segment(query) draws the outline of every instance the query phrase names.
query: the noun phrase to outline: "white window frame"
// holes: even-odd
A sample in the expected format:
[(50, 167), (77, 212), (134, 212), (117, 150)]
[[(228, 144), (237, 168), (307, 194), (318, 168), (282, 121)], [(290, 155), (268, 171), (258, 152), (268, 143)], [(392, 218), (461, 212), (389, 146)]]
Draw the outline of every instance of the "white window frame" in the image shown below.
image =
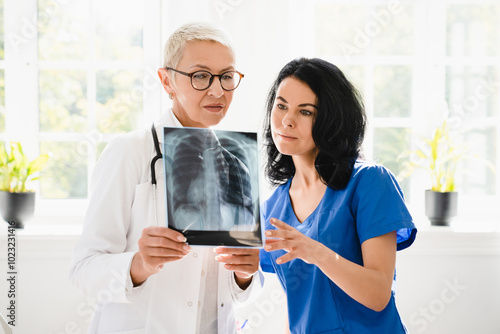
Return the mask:
[[(316, 0), (308, 3), (308, 9), (301, 8), (297, 17), (306, 22), (314, 20), (314, 6), (318, 4), (363, 4), (369, 6), (383, 6), (412, 4), (414, 13), (414, 54), (407, 56), (385, 56), (367, 55), (351, 56), (348, 60), (343, 56), (313, 55), (328, 60), (341, 67), (344, 65), (364, 67), (365, 73), (363, 87), (359, 87), (362, 91), (369, 123), (364, 144), (364, 151), (368, 159), (373, 159), (374, 129), (379, 128), (410, 128), (415, 134), (430, 135), (430, 126), (433, 125), (428, 119), (439, 106), (437, 102), (445, 100), (445, 71), (447, 65), (480, 64), (495, 65), (500, 72), (500, 68), (497, 57), (486, 57), (479, 59), (456, 59), (446, 56), (446, 8), (448, 4), (456, 3), (471, 4), (480, 4), (497, 3), (492, 0), (424, 0), (382, 1), (360, 0), (353, 1), (341, 0)], [(413, 77), (411, 99), (411, 116), (407, 118), (382, 118), (374, 116), (373, 71), (375, 66), (383, 64), (412, 66)], [(498, 204), (500, 199), (500, 120), (497, 116), (476, 120), (480, 124), (496, 124), (498, 142), (496, 146), (496, 195), (476, 197), (459, 193), (459, 215), (454, 221), (454, 227), (458, 230), (489, 231), (500, 230), (498, 218), (500, 211)], [(416, 172), (410, 179), (409, 205), (417, 226), (424, 227), (430, 225), (424, 213), (424, 190), (421, 186), (429, 183), (427, 174)], [(310, 38), (305, 50), (314, 50), (314, 39)], [(313, 25), (309, 23), (309, 34), (314, 33)], [(417, 139), (413, 135), (412, 143)], [(495, 94), (500, 94), (499, 88)]]
[[(436, 110), (436, 98), (441, 97), (444, 101), (445, 77), (445, 66), (452, 64), (463, 64), (464, 59), (453, 59), (446, 56), (445, 31), (446, 6), (451, 3), (496, 3), (495, 0), (404, 0), (400, 1), (362, 0), (297, 0), (270, 2), (265, 4), (233, 0), (201, 1), (197, 2), (149, 0), (144, 2), (146, 19), (143, 33), (145, 74), (143, 95), (144, 125), (157, 118), (168, 106), (169, 102), (156, 76), (156, 71), (162, 62), (162, 48), (166, 39), (175, 28), (184, 23), (194, 21), (211, 21), (229, 32), (233, 40), (237, 54), (237, 68), (246, 75), (235, 96), (231, 109), (220, 127), (261, 132), (261, 126), (264, 116), (264, 106), (268, 89), (279, 69), (288, 61), (299, 56), (324, 58), (338, 65), (359, 65), (365, 68), (365, 84), (362, 88), (370, 123), (367, 132), (364, 147), (369, 159), (373, 150), (373, 134), (376, 127), (411, 127), (415, 133), (426, 134), (430, 130), (425, 111)], [(310, 38), (314, 32), (314, 5), (320, 3), (385, 5), (389, 3), (412, 4), (415, 16), (414, 54), (409, 56), (353, 56), (348, 63), (344, 57), (331, 57), (315, 54), (314, 38)], [(32, 0), (4, 1), (5, 25), (5, 60), (0, 62), (0, 68), (5, 68), (6, 121), (8, 130), (0, 135), (0, 140), (22, 140), (28, 154), (38, 154), (40, 140), (57, 138), (57, 134), (39, 133), (38, 114), (38, 98), (38, 86), (38, 70), (71, 65), (62, 63), (38, 62), (36, 36), (29, 31), (30, 23), (36, 27), (37, 0)], [(379, 64), (410, 65), (413, 71), (412, 102), (412, 112), (410, 118), (373, 118), (373, 68)], [(500, 214), (498, 203), (500, 198), (500, 133), (499, 116), (481, 121), (497, 124), (496, 156), (497, 160), (496, 196), (486, 197), (468, 197), (460, 195), (459, 220), (478, 230), (500, 229), (497, 218)], [(81, 222), (88, 200), (49, 200), (37, 199), (37, 218), (47, 223), (72, 221)], [(410, 180), (410, 208), (418, 225), (425, 226), (428, 222), (423, 213), (423, 185), (428, 183), (427, 175), (416, 173)], [(256, 27), (241, 27), (230, 18), (236, 15), (263, 15), (267, 18), (273, 17), (275, 26), (262, 26), (255, 20)], [(25, 39), (17, 51), (9, 40), (13, 33)], [(75, 138), (89, 141), (92, 148), (93, 133), (74, 134)], [(95, 82), (90, 75), (86, 94), (92, 95)], [(88, 170), (92, 170), (94, 161), (89, 150)], [(270, 193), (263, 179), (263, 200)], [(480, 227), (479, 222), (492, 222), (494, 226)], [(480, 59), (496, 65), (496, 59)], [(63, 6), (68, 0), (53, 0)], [(287, 33), (276, 33), (275, 28), (282, 29)], [(108, 66), (102, 63), (91, 66)]]
[[(97, 141), (108, 141), (117, 135), (113, 134), (98, 134), (92, 127), (87, 133), (46, 133), (39, 131), (38, 71), (49, 69), (81, 69), (86, 71), (87, 80), (88, 122), (94, 124), (96, 93), (95, 75), (97, 70), (118, 68), (119, 69), (144, 70), (142, 91), (136, 93), (142, 93), (143, 107), (142, 119), (145, 126), (158, 118), (162, 110), (161, 97), (162, 88), (157, 76), (157, 71), (162, 55), (162, 39), (160, 26), (161, 16), (161, 0), (149, 0), (144, 2), (144, 15), (143, 38), (143, 53), (144, 57), (141, 67), (134, 63), (115, 61), (96, 61), (90, 58), (82, 62), (56, 61), (39, 61), (37, 46), (37, 0), (28, 0), (24, 1), (4, 1), (5, 23), (5, 61), (1, 63), (5, 68), (6, 122), (6, 132), (0, 135), (0, 141), (22, 141), (23, 147), (28, 155), (33, 157), (39, 154), (39, 143), (46, 140), (65, 141), (82, 141), (87, 143), (88, 152), (87, 167), (88, 186), (94, 165)], [(41, 199), (37, 192), (35, 217), (38, 220), (48, 224), (69, 223), (81, 223), (88, 204), (88, 199)], [(48, 17), (59, 10), (59, 6), (64, 6), (69, 2), (65, 0), (54, 0), (51, 8), (46, 8)], [(89, 23), (89, 47), (93, 45), (92, 41), (94, 32), (92, 18)], [(91, 11), (92, 1), (88, 1), (88, 10)], [(89, 55), (93, 53), (90, 48)]]

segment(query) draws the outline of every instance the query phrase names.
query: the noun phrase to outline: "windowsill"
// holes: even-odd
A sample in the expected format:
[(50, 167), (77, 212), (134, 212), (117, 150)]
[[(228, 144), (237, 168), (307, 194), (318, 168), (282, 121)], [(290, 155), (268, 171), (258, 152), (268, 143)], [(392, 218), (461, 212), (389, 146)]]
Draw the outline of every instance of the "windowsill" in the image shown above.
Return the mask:
[[(25, 223), (25, 228), (16, 230), (17, 236), (40, 236), (44, 237), (51, 236), (80, 236), (83, 226), (83, 217), (49, 217), (45, 216), (43, 217), (35, 217)], [(418, 236), (423, 234), (430, 235), (456, 234), (467, 235), (496, 234), (500, 235), (500, 223), (491, 221), (474, 222), (456, 219), (452, 221), (451, 226), (431, 226), (426, 217), (415, 217), (417, 222)], [(6, 233), (6, 229), (2, 228), (0, 234), (1, 235)]]
[[(21, 237), (35, 237), (46, 238), (50, 236), (57, 237), (76, 237), (81, 234), (83, 226), (83, 218), (77, 217), (55, 217), (51, 218), (47, 217), (35, 217), (25, 222), (25, 227), (22, 229), (16, 229), (16, 236)], [(0, 233), (2, 235), (7, 233), (7, 226), (6, 222), (0, 220), (0, 223), (5, 224)]]
[(414, 220), (416, 223), (419, 233), (424, 232), (432, 232), (437, 233), (441, 232), (456, 233), (500, 233), (500, 222), (496, 221), (490, 218), (488, 219), (481, 218), (474, 220), (469, 217), (457, 217), (451, 220), (450, 226), (431, 226), (429, 220), (426, 216), (422, 215), (418, 216), (414, 215)]
[(22, 237), (26, 236), (33, 237), (46, 237), (50, 236), (59, 237), (71, 237), (80, 235), (82, 231), (82, 225), (78, 224), (69, 224), (65, 225), (61, 224), (46, 224), (36, 225), (27, 223), (24, 229), (16, 229), (16, 235)]
[[(426, 225), (418, 227), (418, 233), (414, 245), (398, 253), (398, 258), (413, 257), (419, 257), (430, 258), (438, 256), (450, 256), (454, 257), (469, 256), (495, 256), (500, 255), (500, 232), (498, 227), (472, 230), (471, 226), (477, 228), (477, 224), (468, 225), (456, 222), (450, 226), (442, 227)], [(55, 220), (35, 219), (26, 222), (26, 228), (15, 230), (20, 257), (25, 258), (45, 259), (50, 258), (61, 258), (70, 259), (72, 251), (82, 231), (83, 225), (76, 220), (65, 219), (63, 223), (48, 223)], [(8, 229), (6, 222), (0, 222), (4, 227), (0, 229), (0, 240), (6, 238)], [(418, 220), (427, 224), (427, 220)]]

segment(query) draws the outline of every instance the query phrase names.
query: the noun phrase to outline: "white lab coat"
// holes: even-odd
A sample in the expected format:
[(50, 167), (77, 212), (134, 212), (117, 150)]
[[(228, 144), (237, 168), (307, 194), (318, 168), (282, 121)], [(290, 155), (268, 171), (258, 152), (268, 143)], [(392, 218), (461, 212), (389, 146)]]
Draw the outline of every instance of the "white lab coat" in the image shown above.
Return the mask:
[[(165, 264), (162, 270), (149, 278), (140, 287), (133, 287), (130, 275), (131, 260), (138, 249), (138, 241), (144, 227), (156, 224), (153, 206), (153, 188), (151, 182), (150, 161), (156, 155), (150, 127), (124, 135), (109, 143), (98, 162), (92, 175), (90, 204), (86, 215), (82, 234), (75, 248), (70, 278), (86, 295), (97, 298), (98, 304), (89, 328), (89, 333), (154, 334), (158, 333), (195, 334), (202, 272), (202, 248), (192, 247), (191, 253), (181, 260)], [(218, 301), (218, 329), (221, 334), (236, 333), (233, 302), (245, 302), (257, 294), (263, 283), (263, 277), (260, 271), (255, 275), (251, 284), (244, 292), (236, 286), (232, 273), (219, 264)], [(157, 198), (158, 221), (160, 226), (165, 226), (165, 197), (163, 159), (156, 162), (156, 176), (158, 181)], [(170, 110), (155, 124), (160, 142), (162, 141), (162, 126), (181, 126)]]

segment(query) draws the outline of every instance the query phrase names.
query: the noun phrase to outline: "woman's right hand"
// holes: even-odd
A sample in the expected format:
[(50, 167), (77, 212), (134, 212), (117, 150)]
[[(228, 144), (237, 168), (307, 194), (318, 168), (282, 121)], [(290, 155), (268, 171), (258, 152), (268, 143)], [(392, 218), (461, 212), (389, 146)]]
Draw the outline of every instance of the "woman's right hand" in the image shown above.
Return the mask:
[(190, 247), (186, 242), (186, 238), (180, 233), (174, 230), (164, 227), (149, 226), (143, 229), (141, 237), (138, 241), (139, 251), (134, 255), (131, 266), (130, 273), (134, 286), (140, 285), (150, 276), (160, 271), (164, 264), (170, 262), (179, 260), (189, 253)]

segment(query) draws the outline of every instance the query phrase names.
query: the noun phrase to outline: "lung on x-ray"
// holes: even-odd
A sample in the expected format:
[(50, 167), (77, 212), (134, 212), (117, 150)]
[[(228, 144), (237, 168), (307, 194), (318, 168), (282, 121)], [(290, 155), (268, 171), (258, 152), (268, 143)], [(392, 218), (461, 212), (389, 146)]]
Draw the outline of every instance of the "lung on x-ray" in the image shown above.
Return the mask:
[(193, 128), (164, 127), (163, 149), (166, 187), (166, 212), (167, 226), (183, 234), (190, 245), (224, 246), (237, 247), (263, 247), (263, 241), (260, 220), (259, 195), (258, 146), (256, 133)]

